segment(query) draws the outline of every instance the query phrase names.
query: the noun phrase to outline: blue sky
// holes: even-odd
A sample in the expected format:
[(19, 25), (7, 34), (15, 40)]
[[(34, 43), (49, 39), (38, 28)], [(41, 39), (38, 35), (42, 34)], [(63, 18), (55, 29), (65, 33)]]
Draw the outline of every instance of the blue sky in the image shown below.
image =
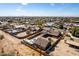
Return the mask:
[(23, 4), (19, 3), (0, 3), (0, 16), (77, 16), (78, 18), (79, 14), (79, 3), (27, 3)]

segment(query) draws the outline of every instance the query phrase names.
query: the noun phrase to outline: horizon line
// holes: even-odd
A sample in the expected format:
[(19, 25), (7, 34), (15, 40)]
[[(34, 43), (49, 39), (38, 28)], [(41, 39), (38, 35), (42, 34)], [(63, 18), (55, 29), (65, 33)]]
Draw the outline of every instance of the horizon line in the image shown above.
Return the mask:
[(1, 17), (79, 17), (79, 16), (0, 16)]

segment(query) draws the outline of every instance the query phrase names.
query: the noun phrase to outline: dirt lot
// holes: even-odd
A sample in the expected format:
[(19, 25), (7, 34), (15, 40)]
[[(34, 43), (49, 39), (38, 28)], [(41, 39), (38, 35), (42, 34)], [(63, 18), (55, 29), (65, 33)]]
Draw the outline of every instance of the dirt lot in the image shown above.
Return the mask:
[(57, 56), (79, 56), (79, 50), (77, 49), (76, 49), (69, 47), (69, 45), (64, 42), (66, 41), (62, 40), (61, 40), (55, 49), (55, 51), (51, 52), (50, 55)]
[(27, 35), (26, 32), (23, 32), (18, 34), (15, 36), (21, 37), (25, 37)]
[(15, 55), (28, 56), (33, 56), (31, 55), (39, 56), (41, 54), (36, 51), (20, 43), (21, 40), (16, 38), (12, 36), (7, 33), (4, 32), (0, 30), (0, 35), (4, 35), (4, 37), (1, 41), (0, 39), (0, 54), (2, 52), (7, 54), (10, 53), (15, 53)]
[[(24, 56), (39, 56), (40, 54), (40, 53), (24, 45), (20, 43), (21, 40), (16, 38), (12, 36), (7, 33), (4, 32), (0, 30), (0, 35), (4, 35), (4, 37), (1, 41), (0, 39), (0, 55), (2, 52), (6, 54), (10, 53), (14, 53), (15, 55)], [(55, 50), (50, 53), (51, 56), (79, 56), (79, 50), (77, 50), (68, 46), (65, 42), (64, 44), (64, 40), (61, 40), (55, 49)]]

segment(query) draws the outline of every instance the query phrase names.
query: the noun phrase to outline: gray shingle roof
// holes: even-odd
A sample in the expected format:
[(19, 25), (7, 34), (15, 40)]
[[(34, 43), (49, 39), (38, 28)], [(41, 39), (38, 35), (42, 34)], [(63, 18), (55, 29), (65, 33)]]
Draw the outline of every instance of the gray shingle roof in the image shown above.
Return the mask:
[(37, 38), (39, 39), (35, 40), (35, 44), (39, 46), (43, 49), (47, 49), (46, 48), (50, 42), (48, 42), (50, 41), (44, 38)]

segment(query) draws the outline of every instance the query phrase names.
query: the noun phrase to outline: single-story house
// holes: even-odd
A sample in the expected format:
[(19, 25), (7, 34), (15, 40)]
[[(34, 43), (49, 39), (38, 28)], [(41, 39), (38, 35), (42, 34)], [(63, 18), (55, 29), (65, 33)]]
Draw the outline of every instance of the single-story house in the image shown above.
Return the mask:
[(36, 39), (34, 45), (35, 43), (37, 47), (43, 50), (46, 50), (51, 44), (49, 40), (45, 38), (44, 38), (40, 37), (42, 38), (37, 38), (37, 41)]
[(48, 34), (50, 34), (55, 37), (60, 37), (61, 33), (60, 31), (55, 29), (51, 29)]

